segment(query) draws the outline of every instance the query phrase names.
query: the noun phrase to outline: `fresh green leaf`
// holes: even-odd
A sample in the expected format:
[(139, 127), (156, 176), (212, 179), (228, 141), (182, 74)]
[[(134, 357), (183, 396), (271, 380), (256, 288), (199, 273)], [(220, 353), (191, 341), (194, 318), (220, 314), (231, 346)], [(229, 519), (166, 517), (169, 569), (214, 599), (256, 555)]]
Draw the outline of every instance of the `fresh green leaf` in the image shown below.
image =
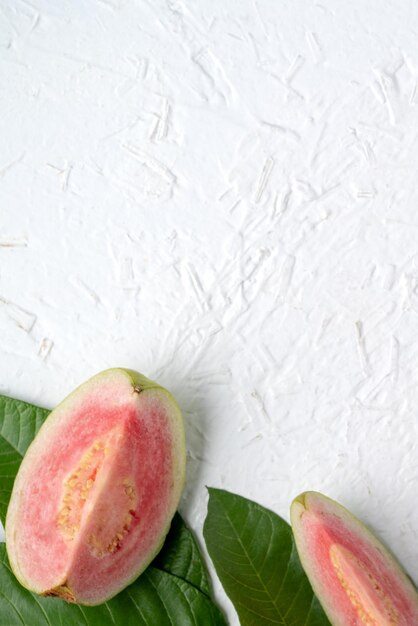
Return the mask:
[(226, 622), (220, 612), (207, 596), (196, 588), (178, 577), (150, 566), (137, 581), (108, 602), (96, 607), (88, 607), (67, 603), (57, 598), (44, 598), (31, 593), (21, 586), (15, 578), (8, 563), (4, 544), (0, 544), (0, 623), (9, 626), (182, 626), (226, 626)]
[(211, 488), (209, 492), (208, 512), (204, 526), (204, 536), (209, 553), (224, 588), (237, 610), (242, 626), (329, 626), (329, 622), (313, 593), (308, 580), (299, 561), (290, 526), (276, 514), (247, 499), (225, 491)]
[(32, 440), (49, 413), (47, 409), (40, 408), (19, 400), (0, 395), (0, 521), (4, 524), (8, 505), (15, 477), (23, 456)]
[(210, 597), (210, 586), (208, 573), (197, 544), (191, 532), (184, 522), (180, 515), (177, 513), (172, 522), (170, 531), (166, 541), (160, 553), (153, 562), (153, 566), (177, 576), (193, 585), (206, 595)]

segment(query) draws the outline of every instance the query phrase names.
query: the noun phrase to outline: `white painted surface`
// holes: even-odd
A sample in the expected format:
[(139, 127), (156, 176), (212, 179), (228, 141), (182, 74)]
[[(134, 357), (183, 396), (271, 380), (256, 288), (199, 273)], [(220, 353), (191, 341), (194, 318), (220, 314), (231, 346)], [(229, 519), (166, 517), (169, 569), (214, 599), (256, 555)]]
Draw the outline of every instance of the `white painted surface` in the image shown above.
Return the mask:
[[(287, 518), (290, 499), (303, 489), (316, 489), (336, 498), (372, 525), (397, 553), (413, 577), (418, 580), (417, 444), (418, 366), (418, 4), (411, 0), (293, 1), (254, 0), (226, 1), (100, 0), (89, 2), (38, 0), (3, 0), (0, 7), (0, 392), (51, 407), (80, 382), (103, 368), (120, 365), (135, 368), (158, 380), (176, 394), (187, 420), (189, 474), (181, 511), (200, 537), (206, 506), (205, 485), (223, 487), (259, 501)], [(233, 626), (239, 622), (217, 583), (216, 592)]]

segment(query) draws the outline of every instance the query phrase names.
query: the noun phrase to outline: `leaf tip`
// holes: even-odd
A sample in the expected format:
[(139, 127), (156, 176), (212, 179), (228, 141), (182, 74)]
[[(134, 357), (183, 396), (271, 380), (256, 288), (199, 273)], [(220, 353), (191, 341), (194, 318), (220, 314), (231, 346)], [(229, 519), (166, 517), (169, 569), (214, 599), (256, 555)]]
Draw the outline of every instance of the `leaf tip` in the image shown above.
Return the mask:
[(209, 496), (216, 496), (226, 492), (224, 492), (224, 490), (206, 485), (206, 488), (209, 494)]

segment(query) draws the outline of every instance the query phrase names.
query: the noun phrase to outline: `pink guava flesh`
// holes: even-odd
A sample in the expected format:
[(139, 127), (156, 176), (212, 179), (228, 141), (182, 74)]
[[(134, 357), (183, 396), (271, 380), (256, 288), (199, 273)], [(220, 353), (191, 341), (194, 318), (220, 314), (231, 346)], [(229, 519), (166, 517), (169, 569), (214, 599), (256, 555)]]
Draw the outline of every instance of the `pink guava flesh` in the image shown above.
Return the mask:
[(57, 595), (69, 601), (85, 604), (98, 604), (113, 596), (141, 573), (161, 547), (178, 504), (184, 480), (185, 453), (182, 419), (174, 399), (164, 390), (146, 379), (126, 370), (109, 370), (96, 376), (70, 395), (48, 418), (25, 455), (13, 491), (6, 522), (6, 540), (11, 565), (22, 584), (42, 595)]
[(414, 587), (395, 559), (363, 524), (337, 503), (315, 492), (308, 492), (295, 499), (291, 508), (292, 527), (300, 559), (315, 592), (334, 626), (418, 626), (418, 596)]

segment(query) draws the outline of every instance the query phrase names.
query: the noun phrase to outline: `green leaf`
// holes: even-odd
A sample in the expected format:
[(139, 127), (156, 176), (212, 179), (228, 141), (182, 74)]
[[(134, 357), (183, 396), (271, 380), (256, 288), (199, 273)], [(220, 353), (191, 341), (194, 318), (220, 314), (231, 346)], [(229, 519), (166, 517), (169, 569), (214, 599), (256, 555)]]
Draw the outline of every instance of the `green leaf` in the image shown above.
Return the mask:
[(40, 408), (19, 400), (0, 395), (0, 520), (4, 525), (8, 506), (15, 477), (23, 456), (32, 440), (49, 413), (47, 409)]
[(204, 526), (204, 536), (210, 556), (226, 592), (236, 608), (242, 626), (329, 626), (329, 622), (315, 596), (299, 561), (290, 526), (279, 516), (255, 503), (237, 495), (221, 490), (210, 488), (208, 510)]
[(55, 598), (44, 598), (31, 593), (21, 586), (15, 578), (8, 563), (4, 544), (0, 544), (0, 623), (9, 626), (152, 626), (227, 626), (223, 616), (209, 598), (192, 585), (177, 577), (150, 566), (137, 581), (108, 602), (96, 607), (88, 607), (67, 603)]
[(197, 544), (191, 532), (184, 522), (178, 512), (173, 519), (168, 537), (161, 551), (153, 562), (153, 566), (177, 576), (187, 581), (209, 597), (210, 595), (210, 586), (208, 573)]

